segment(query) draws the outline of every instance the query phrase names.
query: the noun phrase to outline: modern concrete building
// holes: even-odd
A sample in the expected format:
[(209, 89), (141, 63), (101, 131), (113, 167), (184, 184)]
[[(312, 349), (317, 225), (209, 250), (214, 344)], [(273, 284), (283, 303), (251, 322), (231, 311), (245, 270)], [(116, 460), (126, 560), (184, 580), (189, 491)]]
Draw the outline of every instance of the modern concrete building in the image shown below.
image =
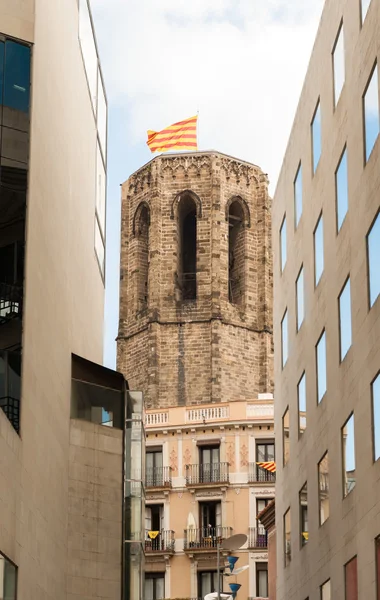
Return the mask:
[(275, 424), (277, 448), (277, 485), (281, 492), (276, 498), (277, 560), (277, 600), (375, 599), (379, 597), (380, 547), (379, 459), (380, 405), (380, 251), (379, 176), (380, 170), (378, 62), (380, 55), (379, 31), (380, 0), (327, 0), (325, 5), (273, 203), (274, 287), (275, 382), (276, 396)]
[[(147, 407), (146, 535), (145, 540), (146, 567), (145, 600), (159, 600), (163, 598), (200, 598), (217, 588), (216, 561), (217, 545), (234, 533), (246, 533), (249, 541), (241, 551), (239, 565), (249, 564), (251, 568), (238, 577), (243, 598), (267, 597), (267, 538), (264, 528), (257, 523), (257, 514), (274, 495), (274, 475), (257, 466), (255, 462), (274, 461), (272, 351), (272, 271), (270, 198), (267, 189), (267, 177), (258, 167), (215, 151), (158, 156), (132, 175), (122, 186), (120, 322), (118, 344), (118, 367), (133, 388), (143, 389)], [(225, 578), (224, 586), (227, 590), (229, 580)]]
[[(140, 396), (127, 395), (124, 377), (101, 366), (103, 353), (103, 328), (107, 104), (87, 0), (60, 2), (48, 0), (0, 1), (0, 425), (0, 597), (9, 600), (71, 600), (87, 598), (120, 598), (122, 583), (123, 520), (126, 540), (133, 541), (129, 505), (138, 503), (127, 480), (125, 490), (128, 497), (124, 504), (124, 477), (131, 480), (123, 450), (132, 455), (131, 442), (143, 437)], [(133, 556), (139, 550), (135, 544), (126, 544)]]

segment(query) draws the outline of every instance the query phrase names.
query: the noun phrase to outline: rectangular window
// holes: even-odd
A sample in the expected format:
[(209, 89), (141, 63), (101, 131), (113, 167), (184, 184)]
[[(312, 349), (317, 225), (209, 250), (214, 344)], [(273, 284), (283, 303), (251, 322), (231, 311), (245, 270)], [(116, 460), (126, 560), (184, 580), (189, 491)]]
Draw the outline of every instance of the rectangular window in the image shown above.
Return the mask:
[(98, 61), (94, 33), (88, 4), (87, 0), (80, 0), (79, 5), (79, 37), (83, 58), (91, 100), (94, 112), (96, 115), (97, 105), (97, 85)]
[(352, 414), (346, 422), (341, 431), (342, 441), (342, 453), (343, 461), (342, 465), (343, 469), (343, 492), (345, 497), (354, 489), (356, 482), (355, 457), (354, 421), (354, 414)]
[(357, 557), (353, 557), (345, 566), (345, 600), (358, 600), (358, 584), (357, 561)]
[(287, 310), (286, 310), (281, 323), (281, 329), (282, 351), (282, 368), (284, 368), (288, 358), (288, 315)]
[[(205, 595), (212, 593), (217, 591), (217, 571), (205, 571), (201, 572), (198, 572), (198, 597), (203, 599)], [(224, 590), (223, 589), (223, 580), (221, 575), (220, 578), (220, 591)]]
[(6, 600), (16, 600), (17, 584), (17, 570), (16, 566), (0, 553), (0, 598)]
[(335, 107), (338, 103), (345, 79), (345, 65), (344, 46), (344, 42), (343, 23), (341, 23), (334, 47), (332, 56), (333, 58), (333, 66), (334, 88), (334, 101)]
[(320, 100), (318, 100), (311, 125), (312, 147), (312, 154), (313, 174), (315, 174), (320, 159), (321, 153), (321, 143), (322, 145), (321, 136), (321, 117)]
[(301, 547), (307, 544), (309, 538), (308, 533), (308, 503), (307, 486), (306, 482), (299, 493), (300, 518), (300, 537)]
[(339, 231), (342, 225), (348, 210), (348, 182), (347, 159), (347, 149), (345, 147), (336, 171), (335, 174), (336, 200), (337, 224), (337, 230)]
[(329, 460), (328, 453), (327, 451), (321, 460), (318, 465), (319, 489), (319, 498), (320, 520), (320, 526), (328, 519), (329, 515)]
[[(257, 443), (256, 448), (256, 463), (265, 462), (270, 462), (275, 461), (275, 448), (274, 444), (271, 440), (270, 442), (261, 442)], [(256, 465), (255, 481), (262, 482), (275, 482), (275, 474), (261, 467)]]
[(301, 326), (304, 319), (304, 271), (302, 266), (297, 279), (296, 284), (296, 294), (297, 316), (297, 332)]
[(304, 372), (297, 386), (298, 405), (299, 415), (299, 434), (302, 435), (306, 428), (307, 423), (306, 400), (306, 377)]
[(361, 0), (361, 17), (362, 23), (364, 22), (371, 0)]
[(321, 214), (317, 223), (316, 227), (314, 231), (314, 259), (315, 265), (315, 286), (317, 286), (322, 275), (324, 268), (324, 250), (323, 245), (324, 245), (323, 222), (323, 215)]
[(146, 452), (146, 487), (159, 487), (164, 484), (163, 471), (163, 458), (162, 449), (158, 449), (154, 450), (153, 449)]
[(374, 460), (377, 461), (380, 457), (380, 372), (372, 383), (372, 402), (373, 424), (373, 436), (374, 456)]
[(225, 473), (221, 473), (220, 454), (220, 445), (210, 446), (206, 446), (200, 447), (199, 458), (199, 467), (200, 471), (199, 476), (199, 481), (204, 483), (213, 482), (218, 482), (222, 481), (221, 476)]
[(368, 273), (369, 287), (369, 293), (370, 307), (372, 307), (380, 294), (380, 259), (379, 261), (380, 253), (380, 212), (379, 212), (367, 236)]
[(327, 368), (326, 345), (326, 334), (324, 330), (317, 344), (316, 349), (317, 373), (317, 393), (318, 403), (320, 403), (327, 390)]
[(302, 166), (300, 162), (294, 183), (294, 195), (295, 217), (295, 223), (296, 229), (298, 225), (302, 214), (303, 203), (302, 186)]
[(98, 220), (99, 219), (95, 218), (95, 243), (94, 241), (96, 255), (101, 273), (104, 278), (105, 264), (105, 253), (104, 244)]
[(103, 238), (105, 235), (106, 204), (106, 175), (104, 167), (100, 147), (97, 143), (97, 151), (96, 174), (96, 213), (101, 231)]
[(339, 313), (340, 335), (340, 359), (342, 362), (351, 346), (352, 340), (351, 309), (350, 279), (348, 278), (342, 291), (339, 297)]
[(256, 563), (256, 595), (261, 598), (268, 598), (268, 563)]
[(284, 269), (286, 264), (287, 256), (287, 234), (286, 221), (286, 217), (285, 215), (280, 229), (280, 241), (281, 263), (281, 271), (282, 273)]
[(145, 584), (144, 588), (145, 590), (144, 596), (144, 600), (163, 600), (165, 597), (164, 588), (165, 590), (165, 580), (164, 573), (145, 573)]
[(104, 86), (101, 74), (100, 69), (98, 69), (98, 97), (97, 118), (97, 122), (98, 132), (99, 138), (104, 160), (104, 163), (106, 163), (107, 144), (107, 104)]
[(331, 600), (331, 585), (330, 580), (328, 580), (320, 587), (321, 595), (321, 600)]
[(290, 507), (284, 515), (284, 563), (286, 567), (291, 561), (291, 518)]
[(289, 459), (290, 448), (289, 431), (289, 408), (287, 408), (283, 416), (283, 462), (284, 466), (288, 463)]
[(365, 91), (363, 97), (364, 128), (365, 136), (365, 161), (367, 162), (377, 139), (379, 132), (379, 104), (378, 75), (377, 64), (375, 64)]

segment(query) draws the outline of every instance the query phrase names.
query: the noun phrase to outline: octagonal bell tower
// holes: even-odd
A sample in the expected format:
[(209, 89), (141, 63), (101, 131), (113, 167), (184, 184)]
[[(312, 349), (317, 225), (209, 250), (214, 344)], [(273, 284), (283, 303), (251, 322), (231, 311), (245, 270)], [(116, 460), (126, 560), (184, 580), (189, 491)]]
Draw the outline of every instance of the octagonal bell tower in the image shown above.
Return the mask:
[(205, 404), (255, 398), (261, 393), (273, 392), (271, 201), (268, 195), (268, 178), (258, 167), (215, 151), (184, 154), (165, 154), (154, 159), (131, 176), (122, 186), (120, 297), (120, 314), (117, 362), (132, 388), (143, 390), (148, 408)]

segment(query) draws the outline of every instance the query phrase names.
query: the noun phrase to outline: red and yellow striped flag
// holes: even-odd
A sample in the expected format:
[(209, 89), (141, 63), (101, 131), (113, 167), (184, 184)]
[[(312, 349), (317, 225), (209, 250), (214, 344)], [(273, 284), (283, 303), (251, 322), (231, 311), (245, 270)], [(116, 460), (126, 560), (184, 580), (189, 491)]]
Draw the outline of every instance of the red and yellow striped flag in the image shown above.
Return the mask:
[(274, 461), (271, 461), (267, 462), (257, 462), (256, 465), (267, 470), (273, 473), (276, 472), (276, 464)]
[(197, 121), (198, 117), (195, 116), (171, 125), (159, 132), (152, 131), (150, 130), (147, 132), (148, 136), (147, 144), (152, 152), (165, 152), (169, 150), (197, 150)]

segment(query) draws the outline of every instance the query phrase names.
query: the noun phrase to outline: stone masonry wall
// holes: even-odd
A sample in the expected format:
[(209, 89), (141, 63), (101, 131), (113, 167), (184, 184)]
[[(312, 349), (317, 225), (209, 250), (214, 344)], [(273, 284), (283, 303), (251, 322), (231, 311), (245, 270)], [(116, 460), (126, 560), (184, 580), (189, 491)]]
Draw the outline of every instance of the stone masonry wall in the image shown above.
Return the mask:
[[(122, 187), (120, 298), (120, 317), (118, 343), (118, 369), (124, 373), (131, 388), (143, 390), (148, 407), (158, 407), (216, 402), (255, 397), (258, 393), (273, 392), (272, 297), (272, 263), (270, 201), (267, 190), (267, 176), (257, 167), (218, 153), (201, 153), (159, 156), (131, 176)], [(184, 191), (191, 193), (197, 207), (197, 301), (180, 302), (177, 279), (178, 263), (178, 207)], [(237, 197), (242, 207), (244, 232), (239, 254), (244, 259), (244, 285), (242, 302), (238, 305), (230, 304), (228, 293), (228, 208)], [(149, 291), (147, 307), (136, 302), (134, 281), (143, 265), (139, 265), (138, 239), (135, 224), (143, 203), (149, 207), (150, 215), (149, 239)]]

